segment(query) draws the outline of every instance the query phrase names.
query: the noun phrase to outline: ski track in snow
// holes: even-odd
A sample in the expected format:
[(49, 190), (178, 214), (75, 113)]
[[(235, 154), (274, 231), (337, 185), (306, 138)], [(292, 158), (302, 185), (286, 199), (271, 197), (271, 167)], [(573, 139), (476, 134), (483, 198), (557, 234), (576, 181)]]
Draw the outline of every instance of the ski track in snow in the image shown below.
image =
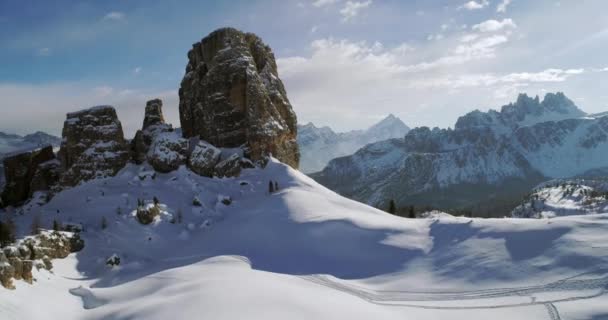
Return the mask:
[[(419, 291), (377, 291), (353, 285), (346, 284), (331, 279), (324, 275), (313, 275), (299, 276), (299, 278), (313, 283), (356, 296), (370, 303), (386, 306), (397, 306), (426, 309), (449, 310), (492, 309), (533, 306), (538, 305), (544, 305), (551, 320), (562, 320), (554, 303), (575, 301), (596, 298), (605, 294), (608, 287), (608, 274), (602, 277), (582, 279), (577, 278), (589, 273), (585, 273), (576, 276), (567, 278), (547, 284), (534, 286), (489, 289), (457, 292), (453, 291), (446, 292), (436, 291), (423, 292)], [(531, 296), (531, 302), (492, 304), (473, 306), (463, 306), (429, 305), (418, 304), (414, 302), (434, 302), (468, 300), (476, 300), (524, 296)], [(564, 291), (578, 292), (584, 290), (598, 290), (595, 294), (577, 295), (573, 293), (570, 297), (543, 300), (531, 295), (541, 293)]]
[(561, 320), (561, 318), (557, 309), (553, 303), (546, 303), (544, 304), (547, 309), (549, 316), (551, 320)]

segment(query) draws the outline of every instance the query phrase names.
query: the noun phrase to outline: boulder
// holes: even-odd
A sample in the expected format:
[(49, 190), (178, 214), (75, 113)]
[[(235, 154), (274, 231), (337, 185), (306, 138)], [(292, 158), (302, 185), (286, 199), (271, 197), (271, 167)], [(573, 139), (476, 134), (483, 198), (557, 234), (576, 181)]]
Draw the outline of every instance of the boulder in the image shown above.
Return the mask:
[(237, 154), (232, 154), (232, 155), (218, 163), (214, 169), (214, 175), (218, 177), (235, 177), (239, 175), (241, 171), (241, 157)]
[(21, 276), (23, 280), (31, 284), (33, 280), (32, 270), (34, 265), (32, 260), (23, 260), (22, 263), (22, 274)]
[(56, 182), (56, 176), (49, 174), (45, 174), (50, 171), (51, 163), (55, 158), (51, 145), (37, 150), (16, 154), (5, 158), (3, 164), (5, 171), (6, 182), (4, 190), (2, 194), (3, 205), (16, 205), (28, 199), (34, 191), (46, 189)]
[(176, 170), (182, 165), (186, 163), (189, 143), (186, 139), (180, 137), (174, 132), (163, 132), (155, 135), (147, 155), (147, 160), (155, 170), (163, 173), (167, 173)]
[(124, 138), (121, 122), (118, 119), (115, 109), (111, 106), (100, 106), (68, 114), (63, 129), (63, 139), (59, 155), (64, 173), (61, 178), (61, 186), (74, 186), (83, 181), (98, 178), (113, 176), (124, 167), (129, 159), (129, 148)]
[(4, 287), (8, 289), (13, 289), (14, 287), (12, 279), (13, 279), (15, 272), (15, 271), (14, 267), (10, 264), (8, 259), (6, 257), (3, 252), (0, 252), (0, 284)]
[(255, 161), (264, 159), (270, 154), (285, 163), (297, 168), (299, 161), (299, 150), (296, 142), (297, 126), (296, 116), (289, 101), (283, 84), (279, 78), (273, 52), (258, 36), (229, 28), (224, 28), (213, 32), (200, 42), (194, 44), (188, 55), (189, 62), (179, 92), (180, 101), (179, 106), (182, 131), (185, 138), (198, 137), (209, 142), (218, 147), (244, 147), (246, 152), (245, 156)]
[(221, 154), (221, 150), (206, 142), (201, 140), (195, 146), (191, 154), (188, 162), (188, 166), (191, 170), (200, 175), (209, 177), (213, 176), (215, 166), (219, 161)]

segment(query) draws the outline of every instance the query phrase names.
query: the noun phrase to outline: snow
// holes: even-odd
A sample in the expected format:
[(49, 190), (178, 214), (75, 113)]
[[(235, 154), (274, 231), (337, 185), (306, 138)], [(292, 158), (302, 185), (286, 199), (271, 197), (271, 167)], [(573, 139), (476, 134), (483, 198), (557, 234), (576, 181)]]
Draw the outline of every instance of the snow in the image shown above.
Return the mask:
[[(0, 319), (250, 319), (556, 319), (555, 311), (565, 319), (586, 319), (608, 314), (608, 298), (604, 294), (607, 284), (608, 246), (604, 246), (608, 214), (560, 217), (552, 219), (470, 219), (434, 212), (426, 219), (403, 219), (344, 198), (325, 188), (298, 171), (272, 160), (265, 169), (245, 169), (239, 178), (214, 179), (197, 176), (184, 167), (169, 174), (157, 173), (154, 179), (140, 179), (140, 172), (150, 172), (150, 167), (129, 164), (116, 177), (93, 180), (62, 192), (42, 206), (26, 206), (14, 217), (22, 237), (36, 214), (40, 214), (43, 225), (50, 225), (53, 219), (82, 224), (85, 249), (62, 260), (54, 260), (54, 272), (36, 271), (34, 285), (16, 280), (16, 291), (0, 289)], [(167, 217), (145, 226), (128, 213), (135, 209), (138, 198), (148, 201), (157, 196)], [(115, 253), (122, 260), (119, 266), (110, 269), (104, 262)], [(183, 211), (183, 223), (172, 223), (169, 214)], [(268, 181), (278, 181), (279, 192), (268, 194)], [(202, 202), (200, 207), (191, 205), (195, 196)], [(100, 228), (102, 216), (107, 220), (107, 229)], [(227, 196), (233, 201), (228, 205), (220, 204)]]

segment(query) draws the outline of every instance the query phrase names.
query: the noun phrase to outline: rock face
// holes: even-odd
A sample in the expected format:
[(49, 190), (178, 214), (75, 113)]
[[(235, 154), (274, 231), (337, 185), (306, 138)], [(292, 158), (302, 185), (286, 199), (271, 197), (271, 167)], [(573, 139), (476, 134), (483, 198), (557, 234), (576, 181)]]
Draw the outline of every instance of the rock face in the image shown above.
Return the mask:
[(162, 100), (158, 99), (154, 99), (147, 102), (145, 110), (145, 115), (143, 125), (144, 130), (153, 125), (161, 124), (165, 124), (165, 122), (162, 110), (163, 105)]
[(82, 250), (84, 244), (79, 235), (67, 232), (57, 232), (43, 232), (39, 235), (31, 236), (19, 241), (13, 245), (4, 247), (0, 252), (0, 284), (8, 289), (14, 288), (13, 279), (18, 280), (23, 280), (31, 284), (33, 279), (32, 274), (33, 267), (42, 268), (49, 270), (52, 268), (52, 259), (62, 259), (68, 256), (70, 253)]
[(113, 107), (109, 106), (100, 106), (68, 114), (63, 129), (63, 139), (59, 155), (64, 173), (61, 178), (61, 184), (65, 186), (75, 186), (80, 182), (95, 178), (112, 176), (125, 166), (129, 158), (129, 149), (124, 137), (121, 124)]
[(2, 203), (5, 205), (16, 205), (28, 199), (34, 191), (47, 190), (58, 181), (58, 164), (55, 160), (55, 156), (50, 145), (39, 150), (22, 153), (5, 158), (3, 162), (5, 171), (6, 181), (5, 189), (2, 193)]
[(215, 167), (218, 163), (220, 159), (221, 154), (221, 150), (215, 147), (204, 141), (199, 141), (195, 146), (190, 156), (188, 163), (189, 168), (196, 173), (203, 176), (213, 176)]
[(185, 164), (188, 156), (189, 144), (188, 140), (180, 137), (170, 124), (165, 123), (162, 110), (162, 102), (159, 98), (147, 102), (145, 110), (144, 120), (142, 129), (138, 130), (134, 138), (131, 142), (131, 157), (135, 163), (140, 164), (146, 161), (151, 164), (156, 171), (166, 173), (177, 169), (181, 165)]
[(285, 163), (297, 168), (299, 164), (299, 150), (296, 142), (297, 128), (297, 121), (281, 81), (278, 76), (277, 68), (273, 53), (256, 35), (229, 28), (216, 30), (194, 46), (188, 53), (189, 62), (179, 91), (180, 103), (180, 119), (184, 137), (188, 138), (198, 136), (218, 147), (245, 147), (247, 152), (245, 156), (253, 160), (261, 160), (270, 154)]

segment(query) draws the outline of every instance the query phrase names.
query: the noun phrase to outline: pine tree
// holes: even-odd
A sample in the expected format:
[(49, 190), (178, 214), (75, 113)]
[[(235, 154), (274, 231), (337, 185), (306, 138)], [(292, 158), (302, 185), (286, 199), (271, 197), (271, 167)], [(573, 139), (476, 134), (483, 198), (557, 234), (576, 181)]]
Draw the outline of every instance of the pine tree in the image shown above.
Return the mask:
[(101, 220), (101, 229), (103, 230), (107, 228), (107, 221), (104, 215)]
[(388, 213), (392, 214), (396, 214), (396, 205), (394, 200), (392, 198), (389, 202), (389, 204)]
[(410, 206), (408, 212), (408, 217), (414, 219), (412, 218), (416, 218), (416, 215), (414, 206)]
[(15, 241), (15, 226), (11, 219), (10, 221), (4, 222), (0, 221), (0, 247), (3, 247), (10, 244)]
[(269, 181), (269, 193), (273, 193), (275, 191), (274, 188), (274, 183), (273, 185), (272, 181)]
[(182, 223), (183, 217), (181, 207), (179, 210), (178, 208), (177, 215), (177, 223), (180, 224)]
[(60, 231), (61, 229), (61, 227), (59, 223), (55, 218), (53, 221), (53, 227), (52, 227), (54, 231)]
[(274, 183), (274, 188), (275, 192), (279, 190), (278, 183), (276, 180)]
[(31, 230), (31, 234), (36, 235), (40, 233), (41, 229), (41, 227), (40, 216), (36, 215), (33, 219), (32, 221)]

